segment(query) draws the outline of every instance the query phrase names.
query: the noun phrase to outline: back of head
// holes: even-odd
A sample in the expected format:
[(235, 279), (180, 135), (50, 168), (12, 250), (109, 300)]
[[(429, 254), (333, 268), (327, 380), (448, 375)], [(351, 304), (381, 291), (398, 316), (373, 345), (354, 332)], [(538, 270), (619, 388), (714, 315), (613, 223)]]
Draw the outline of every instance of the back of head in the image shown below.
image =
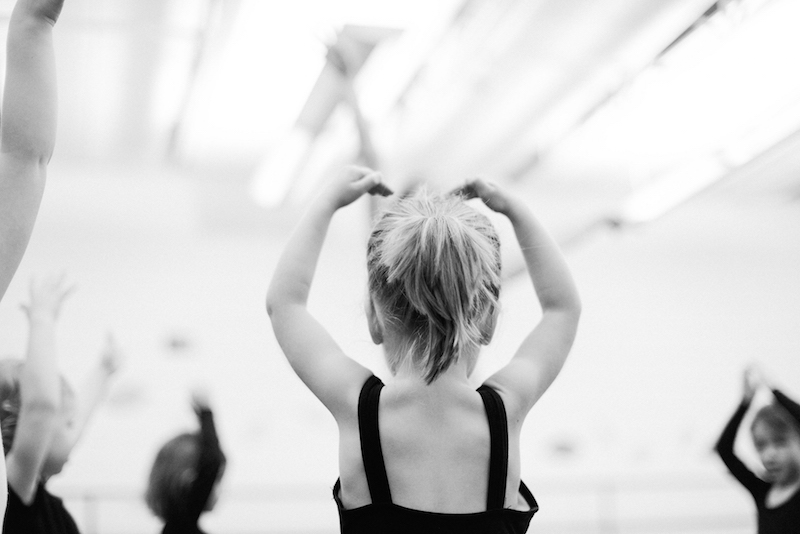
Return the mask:
[(399, 200), (386, 209), (375, 224), (368, 243), (367, 257), (370, 294), (381, 307), (386, 319), (402, 332), (408, 343), (401, 352), (401, 360), (388, 362), (394, 371), (400, 364), (411, 363), (430, 384), (462, 355), (476, 348), (489, 338), (484, 326), (497, 309), (500, 285), (500, 247), (497, 233), (488, 218), (465, 203), (460, 197), (436, 195), (423, 190)]
[(16, 429), (21, 405), (20, 386), (20, 376), (23, 365), (21, 360), (8, 358), (0, 361), (0, 430), (2, 433), (2, 441), (5, 454), (8, 454), (13, 444)]
[(194, 433), (183, 433), (173, 438), (163, 445), (156, 457), (150, 473), (145, 499), (148, 506), (155, 515), (166, 521), (174, 517), (181, 517), (185, 511), (189, 488), (196, 475), (196, 469), (199, 453), (199, 436)]

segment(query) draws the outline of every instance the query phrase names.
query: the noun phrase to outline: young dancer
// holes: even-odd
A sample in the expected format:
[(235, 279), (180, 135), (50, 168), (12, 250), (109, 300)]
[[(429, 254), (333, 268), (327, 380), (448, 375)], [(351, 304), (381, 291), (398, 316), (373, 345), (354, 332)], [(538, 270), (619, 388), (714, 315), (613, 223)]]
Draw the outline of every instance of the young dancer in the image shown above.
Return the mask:
[(77, 397), (58, 371), (55, 341), (55, 327), (63, 301), (70, 292), (60, 277), (32, 283), (29, 303), (24, 307), (30, 324), (27, 354), (24, 360), (0, 360), (0, 421), (8, 480), (8, 503), (3, 533), (49, 534), (78, 533), (78, 527), (60, 499), (49, 493), (45, 485), (49, 478), (61, 471), (111, 377), (118, 368), (121, 355), (111, 339), (99, 362), (90, 375), (86, 389)]
[(196, 393), (193, 399), (193, 407), (200, 423), (200, 433), (182, 433), (163, 445), (157, 455), (150, 473), (148, 487), (145, 499), (148, 506), (154, 514), (165, 522), (162, 534), (204, 534), (198, 524), (201, 514), (212, 509), (216, 502), (216, 491), (224, 472), (225, 457), (220, 447), (215, 428), (212, 412), (206, 399), (202, 394)]
[[(420, 192), (394, 202), (376, 222), (367, 245), (369, 296), (366, 307), (368, 327), (374, 343), (381, 344), (393, 378), (385, 385), (370, 371), (345, 355), (328, 332), (310, 313), (306, 304), (319, 255), (333, 214), (366, 193), (389, 194), (378, 173), (362, 167), (349, 167), (315, 200), (290, 239), (272, 278), (266, 305), (278, 341), (295, 372), (333, 415), (339, 427), (339, 480), (333, 489), (343, 533), (379, 532), (496, 533), (525, 531), (538, 505), (520, 478), (520, 429), (525, 416), (559, 373), (575, 337), (581, 305), (571, 275), (558, 247), (519, 198), (484, 180), (473, 180), (452, 195), (440, 196)], [(488, 344), (494, 333), (500, 287), (500, 253), (498, 236), (489, 220), (464, 201), (475, 197), (511, 220), (543, 313), (509, 363), (491, 377), (476, 391), (469, 382), (481, 345)]]
[(778, 390), (770, 388), (775, 401), (756, 412), (750, 428), (751, 435), (764, 469), (761, 478), (753, 473), (734, 453), (734, 443), (739, 427), (759, 387), (769, 387), (753, 368), (745, 370), (743, 399), (725, 428), (716, 446), (716, 450), (731, 473), (752, 494), (757, 510), (758, 534), (785, 534), (798, 531), (800, 527), (800, 406)]
[(0, 301), (5, 293), (27, 247), (44, 189), (46, 169), (54, 148), (56, 125), (56, 81), (52, 31), (63, 4), (63, 0), (18, 0), (13, 9), (8, 29), (6, 75), (0, 122)]

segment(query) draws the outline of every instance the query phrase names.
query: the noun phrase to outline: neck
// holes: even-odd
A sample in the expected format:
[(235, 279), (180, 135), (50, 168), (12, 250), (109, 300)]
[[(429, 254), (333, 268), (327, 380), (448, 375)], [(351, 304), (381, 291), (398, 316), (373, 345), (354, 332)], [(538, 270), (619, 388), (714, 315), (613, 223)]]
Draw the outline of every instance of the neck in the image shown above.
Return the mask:
[(404, 330), (391, 328), (385, 328), (383, 333), (384, 337), (383, 342), (384, 353), (388, 363), (393, 362), (399, 362), (393, 371), (394, 383), (411, 383), (418, 382), (422, 385), (429, 387), (439, 383), (469, 383), (469, 379), (475, 366), (480, 348), (476, 347), (472, 350), (466, 351), (444, 371), (439, 374), (431, 384), (426, 384), (422, 371), (414, 366), (408, 353), (411, 343), (410, 334)]
[(394, 374), (392, 382), (396, 385), (406, 386), (412, 388), (448, 389), (454, 387), (462, 387), (470, 384), (470, 378), (471, 370), (470, 358), (460, 358), (444, 371), (439, 374), (432, 383), (427, 384), (424, 377), (419, 370), (414, 368), (410, 365), (400, 365)]

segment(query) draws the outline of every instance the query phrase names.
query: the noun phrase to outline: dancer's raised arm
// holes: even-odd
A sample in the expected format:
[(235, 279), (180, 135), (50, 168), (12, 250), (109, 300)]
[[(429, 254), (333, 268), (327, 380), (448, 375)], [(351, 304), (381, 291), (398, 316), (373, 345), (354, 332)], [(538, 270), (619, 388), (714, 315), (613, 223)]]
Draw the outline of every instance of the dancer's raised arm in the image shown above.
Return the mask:
[(54, 148), (56, 129), (56, 78), (52, 30), (61, 10), (64, 0), (19, 0), (14, 7), (9, 24), (7, 43), (7, 62), (4, 94), (0, 119), (0, 300), (4, 294), (21, 260), (30, 238), (43, 193), (47, 166)]
[(37, 486), (42, 480), (42, 473), (51, 451), (51, 443), (61, 424), (59, 418), (62, 413), (62, 386), (58, 368), (55, 336), (56, 324), (63, 301), (70, 292), (62, 277), (32, 283), (30, 301), (24, 308), (29, 320), (29, 336), (27, 354), (19, 379), (21, 404), (10, 449), (6, 454), (8, 484), (25, 504), (30, 504), (36, 494)]
[(491, 209), (506, 216), (512, 224), (540, 305), (542, 309), (542, 318), (532, 329), (508, 364), (485, 382), (506, 395), (509, 412), (515, 411), (523, 417), (554, 380), (560, 371), (572, 346), (576, 333), (581, 310), (581, 302), (573, 279), (562, 253), (553, 239), (535, 217), (527, 205), (517, 197), (509, 194), (495, 184), (481, 179), (475, 179), (458, 191), (467, 198), (479, 198)]
[(292, 235), (279, 261), (268, 290), (267, 307), (275, 335), (291, 366), (306, 385), (335, 416), (341, 413), (342, 403), (349, 395), (350, 388), (359, 388), (370, 374), (368, 370), (344, 354), (328, 331), (308, 312), (307, 303), (318, 260), (332, 218), (336, 211), (369, 192), (386, 195), (391, 192), (381, 182), (380, 174), (367, 168), (352, 166), (345, 169), (313, 202)]

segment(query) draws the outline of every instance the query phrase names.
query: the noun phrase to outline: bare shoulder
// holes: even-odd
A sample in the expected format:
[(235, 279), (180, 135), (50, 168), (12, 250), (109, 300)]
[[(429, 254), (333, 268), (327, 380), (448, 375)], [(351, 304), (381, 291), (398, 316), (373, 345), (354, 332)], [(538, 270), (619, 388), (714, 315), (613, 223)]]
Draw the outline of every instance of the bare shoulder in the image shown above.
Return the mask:
[(516, 389), (514, 384), (504, 380), (504, 375), (493, 375), (482, 384), (488, 387), (495, 391), (499, 396), (502, 402), (506, 415), (510, 431), (518, 430), (521, 426), (530, 408), (527, 398)]

